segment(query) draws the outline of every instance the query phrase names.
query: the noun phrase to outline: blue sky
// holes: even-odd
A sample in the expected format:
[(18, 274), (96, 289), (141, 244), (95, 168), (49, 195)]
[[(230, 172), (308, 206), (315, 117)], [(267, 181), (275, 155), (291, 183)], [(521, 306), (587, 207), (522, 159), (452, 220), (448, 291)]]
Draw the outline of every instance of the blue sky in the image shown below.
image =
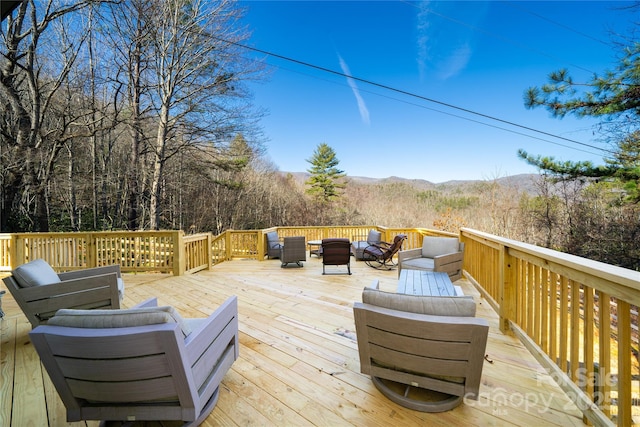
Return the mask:
[[(522, 173), (533, 173), (537, 171), (516, 156), (519, 149), (564, 160), (589, 160), (602, 164), (601, 151), (472, 114), (467, 110), (597, 147), (608, 148), (594, 131), (595, 120), (571, 118), (553, 119), (545, 109), (526, 110), (522, 97), (527, 87), (544, 85), (549, 72), (568, 67), (576, 81), (585, 81), (592, 75), (614, 67), (617, 51), (612, 47), (610, 31), (627, 34), (638, 13), (620, 9), (631, 2), (562, 1), (512, 2), (482, 1), (351, 1), (243, 1), (247, 11), (244, 21), (252, 35), (248, 44), (258, 49), (358, 78), (351, 79), (255, 51), (246, 54), (266, 63), (270, 74), (262, 83), (250, 83), (255, 105), (267, 110), (262, 122), (268, 156), (281, 171), (300, 172), (309, 169), (308, 161), (317, 145), (324, 142), (333, 148), (346, 175), (382, 178), (393, 176), (437, 182), (464, 179), (490, 179)], [(410, 96), (381, 86), (416, 95)]]

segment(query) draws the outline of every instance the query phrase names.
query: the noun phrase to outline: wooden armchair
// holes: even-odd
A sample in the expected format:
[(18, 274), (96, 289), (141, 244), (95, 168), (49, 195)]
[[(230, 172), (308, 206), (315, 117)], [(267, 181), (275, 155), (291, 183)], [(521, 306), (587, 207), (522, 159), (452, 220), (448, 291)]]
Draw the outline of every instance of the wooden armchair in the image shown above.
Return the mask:
[(67, 410), (67, 421), (96, 420), (129, 423), (136, 421), (183, 421), (183, 426), (198, 426), (210, 414), (218, 400), (220, 382), (239, 355), (237, 298), (233, 296), (228, 299), (206, 319), (182, 319), (172, 307), (158, 307), (155, 297), (129, 310), (61, 310), (45, 324), (30, 331), (30, 338)]
[(58, 309), (67, 308), (90, 309), (101, 308), (118, 309), (124, 293), (124, 284), (121, 277), (119, 265), (108, 266), (61, 273), (56, 273), (47, 262), (40, 258), (17, 267), (10, 276), (3, 278), (5, 285), (33, 327), (45, 323)]
[(424, 412), (439, 412), (449, 410), (457, 406), (466, 398), (478, 399), (479, 390), (489, 327), (486, 320), (473, 317), (475, 313), (475, 304), (472, 297), (428, 297), (381, 292), (376, 289), (364, 288), (363, 303), (354, 303), (354, 312), (361, 372), (370, 375), (375, 386), (389, 399), (405, 407)]
[(422, 248), (398, 251), (398, 277), (402, 268), (440, 272), (446, 272), (449, 276), (451, 281), (454, 282), (462, 277), (464, 248), (464, 244), (456, 238), (445, 237), (425, 236), (423, 240)]

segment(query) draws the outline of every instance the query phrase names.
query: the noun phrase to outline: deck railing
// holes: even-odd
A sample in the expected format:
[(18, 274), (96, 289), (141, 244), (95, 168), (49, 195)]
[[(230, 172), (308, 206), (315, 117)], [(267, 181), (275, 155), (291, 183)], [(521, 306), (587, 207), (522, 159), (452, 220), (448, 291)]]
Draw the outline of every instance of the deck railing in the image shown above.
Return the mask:
[(335, 226), (331, 227), (282, 227), (260, 230), (228, 230), (217, 236), (207, 233), (185, 235), (183, 231), (165, 231), (147, 232), (133, 231), (66, 233), (28, 233), (0, 234), (0, 271), (8, 272), (19, 265), (37, 258), (46, 259), (57, 271), (67, 271), (119, 263), (123, 272), (148, 272), (171, 273), (177, 275), (196, 272), (218, 263), (236, 258), (264, 259), (266, 255), (266, 233), (275, 230), (281, 239), (288, 236), (305, 236), (306, 240), (319, 240), (326, 237), (344, 237), (354, 240), (359, 238), (364, 239), (371, 228), (383, 232), (383, 240), (391, 241), (396, 234), (405, 233), (408, 237), (404, 247), (416, 247), (421, 245), (423, 235), (457, 235), (435, 230), (412, 228), (391, 228), (372, 226)]
[(550, 372), (593, 424), (604, 425), (615, 419), (620, 426), (632, 425), (640, 394), (638, 360), (638, 315), (637, 308), (640, 304), (640, 272), (630, 270), (468, 229), (461, 229), (461, 240), (465, 242), (464, 267), (467, 278), (473, 282), (500, 315), (500, 326), (503, 331), (513, 330)]
[(114, 264), (119, 264), (123, 272), (155, 272), (181, 274), (185, 272), (185, 260), (182, 252), (185, 246), (184, 233), (180, 231), (164, 231), (148, 232), (97, 232), (75, 233), (30, 233), (0, 234), (0, 271), (10, 271), (17, 266), (34, 259), (41, 258), (45, 259), (58, 271), (69, 271), (92, 267)]
[[(625, 269), (464, 228), (460, 230), (460, 239), (465, 243), (464, 266), (465, 275), (478, 289), (500, 315), (500, 328), (505, 332), (514, 331), (571, 397), (589, 420), (596, 425), (611, 424), (612, 419), (622, 426), (630, 425), (637, 408), (633, 403), (640, 401), (640, 382), (637, 308), (640, 304), (640, 272)], [(345, 237), (352, 240), (363, 239), (371, 228), (381, 231), (383, 240), (391, 241), (396, 234), (407, 234), (403, 249), (419, 248), (425, 235), (459, 236), (451, 233), (421, 228), (391, 228), (375, 226), (279, 227), (270, 229), (241, 231), (229, 230), (217, 236), (207, 233), (186, 235), (181, 231), (135, 232), (39, 233), (0, 234), (0, 271), (7, 272), (18, 265), (36, 258), (45, 258), (58, 272), (117, 263), (124, 272), (159, 272), (177, 275), (192, 273), (235, 258), (266, 259), (266, 232), (277, 231), (280, 238), (291, 236), (305, 236), (306, 240), (319, 240), (326, 237)]]

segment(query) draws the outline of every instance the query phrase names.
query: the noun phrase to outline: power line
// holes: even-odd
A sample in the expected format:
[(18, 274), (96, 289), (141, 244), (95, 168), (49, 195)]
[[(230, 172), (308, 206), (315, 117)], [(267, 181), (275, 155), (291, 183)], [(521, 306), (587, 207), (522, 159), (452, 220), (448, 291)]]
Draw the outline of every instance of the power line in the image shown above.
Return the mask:
[[(522, 136), (540, 141), (592, 155), (601, 155), (601, 153), (596, 153), (583, 149), (574, 147), (544, 138), (521, 132), (485, 122), (438, 109), (426, 106), (425, 105), (394, 97), (369, 90), (363, 89), (359, 89), (360, 91), (416, 107), (453, 117), (463, 120), (500, 130)], [(341, 83), (302, 72), (289, 68), (273, 65), (282, 70), (303, 75), (329, 83), (342, 86), (349, 87), (347, 84)]]
[(512, 2), (503, 2), (502, 4), (506, 5), (515, 9), (518, 9), (522, 11), (566, 30), (574, 33), (591, 40), (604, 45), (608, 47), (613, 47), (612, 43), (606, 42), (581, 31), (577, 30), (562, 23), (553, 20), (542, 15), (525, 8), (520, 5), (517, 5)]
[(236, 42), (220, 39), (221, 41), (252, 51), (314, 69), (346, 78), (407, 96), (419, 99), (428, 102), (433, 103), (470, 114), (474, 115), (522, 129), (554, 138), (600, 151), (615, 154), (614, 151), (592, 145), (543, 131), (527, 126), (486, 114), (438, 100), (386, 85), (331, 69), (261, 49), (249, 46)]

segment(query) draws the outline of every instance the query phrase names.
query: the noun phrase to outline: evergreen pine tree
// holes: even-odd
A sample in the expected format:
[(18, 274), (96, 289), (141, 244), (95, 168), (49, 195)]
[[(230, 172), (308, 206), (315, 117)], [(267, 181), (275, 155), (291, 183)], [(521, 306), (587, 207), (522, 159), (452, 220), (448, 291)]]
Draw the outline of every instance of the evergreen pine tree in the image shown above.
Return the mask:
[(306, 160), (312, 166), (307, 170), (311, 175), (305, 183), (308, 187), (305, 191), (316, 200), (323, 203), (328, 203), (339, 199), (346, 184), (341, 179), (347, 175), (343, 171), (337, 168), (339, 161), (334, 150), (324, 142), (318, 145), (311, 158)]

